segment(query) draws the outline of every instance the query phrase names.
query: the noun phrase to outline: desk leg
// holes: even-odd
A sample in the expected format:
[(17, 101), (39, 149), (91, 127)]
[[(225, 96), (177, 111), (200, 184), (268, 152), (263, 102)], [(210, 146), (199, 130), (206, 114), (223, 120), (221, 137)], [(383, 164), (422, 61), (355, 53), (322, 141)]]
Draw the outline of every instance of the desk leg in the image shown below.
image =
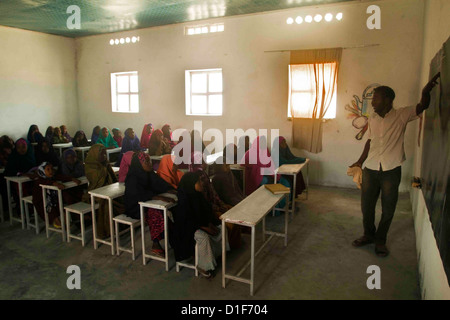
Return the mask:
[[(285, 214), (285, 238), (284, 245), (287, 246), (288, 227), (289, 214), (288, 213), (288, 206), (290, 194), (288, 194), (290, 193), (286, 194), (286, 213), (288, 214)], [(294, 203), (295, 205), (295, 202)]]
[(262, 221), (262, 232), (263, 244), (265, 241), (266, 225), (265, 226), (266, 218), (266, 217), (265, 215)]
[(6, 180), (7, 186), (8, 208), (10, 219), (10, 225), (14, 224), (13, 223), (13, 216), (12, 207), (11, 196), (11, 192), (10, 181), (8, 180)]
[(112, 199), (108, 199), (109, 209), (109, 214), (110, 230), (111, 248), (111, 253), (114, 257), (114, 237), (113, 220), (113, 210)]
[(97, 241), (97, 237), (96, 222), (95, 203), (95, 198), (92, 194), (91, 197), (91, 205), (92, 219), (93, 235), (94, 249), (96, 249), (98, 248)]
[(295, 212), (296, 208), (295, 206), (296, 202), (296, 188), (297, 174), (294, 174), (293, 177), (293, 186), (292, 207), (291, 212), (292, 210), (292, 216), (294, 217)]
[(222, 220), (222, 263), (222, 287), (225, 288), (226, 286), (226, 281), (225, 277), (226, 269), (226, 227), (225, 222), (226, 221)]
[(66, 240), (66, 228), (65, 221), (63, 204), (62, 191), (60, 190), (58, 190), (58, 196), (60, 215), (61, 225), (62, 237), (62, 241), (65, 242)]
[(46, 208), (47, 204), (46, 197), (46, 192), (45, 188), (40, 187), (42, 188), (43, 203), (43, 207), (45, 219), (46, 233), (47, 238), (49, 238), (49, 221), (48, 214)]
[(164, 212), (164, 233), (165, 257), (166, 270), (167, 272), (169, 271), (169, 267), (168, 248), (168, 233), (167, 214), (167, 210), (165, 207)]
[(309, 193), (309, 161), (307, 164), (307, 175), (306, 190), (306, 199), (308, 199)]
[(141, 227), (141, 231), (142, 247), (142, 251), (143, 265), (146, 265), (146, 259), (145, 254), (146, 256), (145, 247), (145, 234), (144, 213), (144, 209), (140, 204), (140, 211)]
[(251, 241), (251, 265), (250, 288), (250, 295), (253, 296), (254, 288), (254, 272), (255, 254), (255, 226), (252, 226)]
[(25, 220), (24, 215), (23, 200), (22, 202), (23, 196), (23, 192), (22, 183), (19, 183), (19, 193), (20, 211), (22, 225), (22, 229), (25, 229)]

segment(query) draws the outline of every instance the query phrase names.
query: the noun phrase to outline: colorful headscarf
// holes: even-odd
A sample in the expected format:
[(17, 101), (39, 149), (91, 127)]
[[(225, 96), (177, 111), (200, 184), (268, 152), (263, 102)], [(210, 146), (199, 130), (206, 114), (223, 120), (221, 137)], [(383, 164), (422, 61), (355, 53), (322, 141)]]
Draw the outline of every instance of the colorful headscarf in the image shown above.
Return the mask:
[(92, 132), (91, 139), (91, 145), (96, 144), (98, 137), (99, 139), (100, 134), (96, 134), (95, 132), (97, 128), (102, 129), (98, 125), (94, 127)]
[(111, 184), (117, 181), (116, 177), (109, 163), (104, 164), (99, 161), (99, 155), (105, 147), (101, 144), (94, 144), (90, 149), (86, 157), (85, 162), (85, 173), (87, 178), (89, 182), (88, 190), (91, 190)]
[(174, 162), (173, 161), (175, 157), (175, 156), (170, 155), (167, 155), (163, 156), (159, 164), (158, 171), (157, 169), (157, 174), (173, 187), (176, 189), (183, 175), (183, 172), (179, 170), (175, 173), (173, 171)]
[(152, 165), (152, 162), (150, 157), (149, 154), (146, 153), (141, 151), (137, 151), (139, 152), (136, 152), (136, 156), (141, 164), (142, 165), (146, 164), (150, 166)]
[(45, 167), (50, 163), (46, 162), (44, 162), (38, 167), (37, 172), (37, 174), (42, 178), (47, 179), (50, 178), (46, 176), (45, 171)]
[(149, 154), (153, 155), (157, 153), (158, 148), (160, 148), (161, 140), (160, 142), (159, 138), (164, 136), (162, 130), (158, 129), (159, 130), (155, 130), (152, 134), (148, 144)]
[[(97, 144), (101, 144), (105, 146), (107, 148), (113, 147), (118, 148), (118, 144), (117, 143), (113, 138), (109, 130), (105, 127), (103, 127), (101, 132), (96, 142)], [(108, 132), (108, 133), (107, 137), (104, 137), (102, 132), (104, 128), (106, 128)]]
[[(149, 124), (144, 125), (144, 127), (142, 131), (141, 140), (141, 147), (144, 148), (148, 148), (150, 140), (151, 137), (154, 130), (153, 126), (150, 122)], [(150, 126), (152, 126), (152, 131), (149, 133), (147, 133), (147, 128)]]

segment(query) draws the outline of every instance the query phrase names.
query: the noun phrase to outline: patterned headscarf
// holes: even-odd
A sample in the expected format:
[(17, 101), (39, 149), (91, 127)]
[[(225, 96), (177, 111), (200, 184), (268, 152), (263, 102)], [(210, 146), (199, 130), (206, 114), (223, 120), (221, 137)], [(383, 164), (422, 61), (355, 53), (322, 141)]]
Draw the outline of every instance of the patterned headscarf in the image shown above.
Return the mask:
[(136, 151), (136, 155), (139, 160), (139, 161), (141, 164), (142, 165), (146, 164), (150, 166), (152, 165), (152, 162), (149, 154), (145, 153), (141, 151), (137, 152)]
[(45, 179), (50, 178), (46, 176), (45, 171), (45, 167), (50, 163), (46, 162), (43, 162), (38, 168), (37, 173), (40, 177)]

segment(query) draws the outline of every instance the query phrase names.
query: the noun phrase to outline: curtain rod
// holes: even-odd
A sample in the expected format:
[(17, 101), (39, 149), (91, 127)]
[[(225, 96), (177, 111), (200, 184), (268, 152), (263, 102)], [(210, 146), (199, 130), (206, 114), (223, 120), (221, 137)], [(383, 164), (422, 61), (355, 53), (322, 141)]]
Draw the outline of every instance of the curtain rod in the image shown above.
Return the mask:
[[(286, 52), (302, 50), (324, 50), (328, 48), (323, 48), (319, 49), (315, 48), (317, 49), (292, 49), (276, 50), (272, 50), (264, 51), (264, 53), (282, 52)], [(380, 44), (371, 44), (367, 45), (363, 45), (348, 47), (342, 47), (342, 49), (347, 49), (362, 48), (371, 47), (380, 46)]]

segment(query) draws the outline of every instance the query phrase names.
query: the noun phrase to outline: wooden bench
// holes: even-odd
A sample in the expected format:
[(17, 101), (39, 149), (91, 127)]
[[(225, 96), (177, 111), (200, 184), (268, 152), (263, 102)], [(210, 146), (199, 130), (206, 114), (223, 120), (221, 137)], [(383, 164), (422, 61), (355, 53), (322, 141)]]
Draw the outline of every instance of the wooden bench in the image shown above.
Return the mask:
[[(72, 239), (82, 240), (82, 246), (85, 247), (85, 220), (84, 215), (91, 212), (92, 208), (89, 203), (79, 202), (74, 204), (70, 205), (64, 207), (66, 213), (67, 231), (67, 242), (71, 242), (71, 238)], [(81, 231), (81, 235), (79, 236), (71, 234), (71, 220), (70, 213), (78, 214), (80, 217)], [(98, 209), (98, 205), (96, 205), (94, 209)]]
[[(135, 261), (135, 228), (141, 224), (140, 220), (134, 219), (125, 215), (124, 213), (113, 218), (115, 225), (115, 230), (116, 246), (117, 256), (119, 256), (121, 251), (128, 252), (132, 254), (132, 260)], [(131, 235), (131, 249), (120, 246), (120, 235), (130, 229)], [(119, 233), (119, 224), (129, 225), (129, 228)]]
[[(40, 231), (39, 218), (37, 211), (33, 204), (33, 198), (32, 196), (29, 196), (22, 198), (22, 200), (24, 204), (25, 214), (27, 226), (28, 231), (30, 227), (35, 228), (36, 232), (38, 235)], [(29, 210), (28, 205), (32, 205), (34, 212), (34, 223), (33, 225), (30, 221)]]

